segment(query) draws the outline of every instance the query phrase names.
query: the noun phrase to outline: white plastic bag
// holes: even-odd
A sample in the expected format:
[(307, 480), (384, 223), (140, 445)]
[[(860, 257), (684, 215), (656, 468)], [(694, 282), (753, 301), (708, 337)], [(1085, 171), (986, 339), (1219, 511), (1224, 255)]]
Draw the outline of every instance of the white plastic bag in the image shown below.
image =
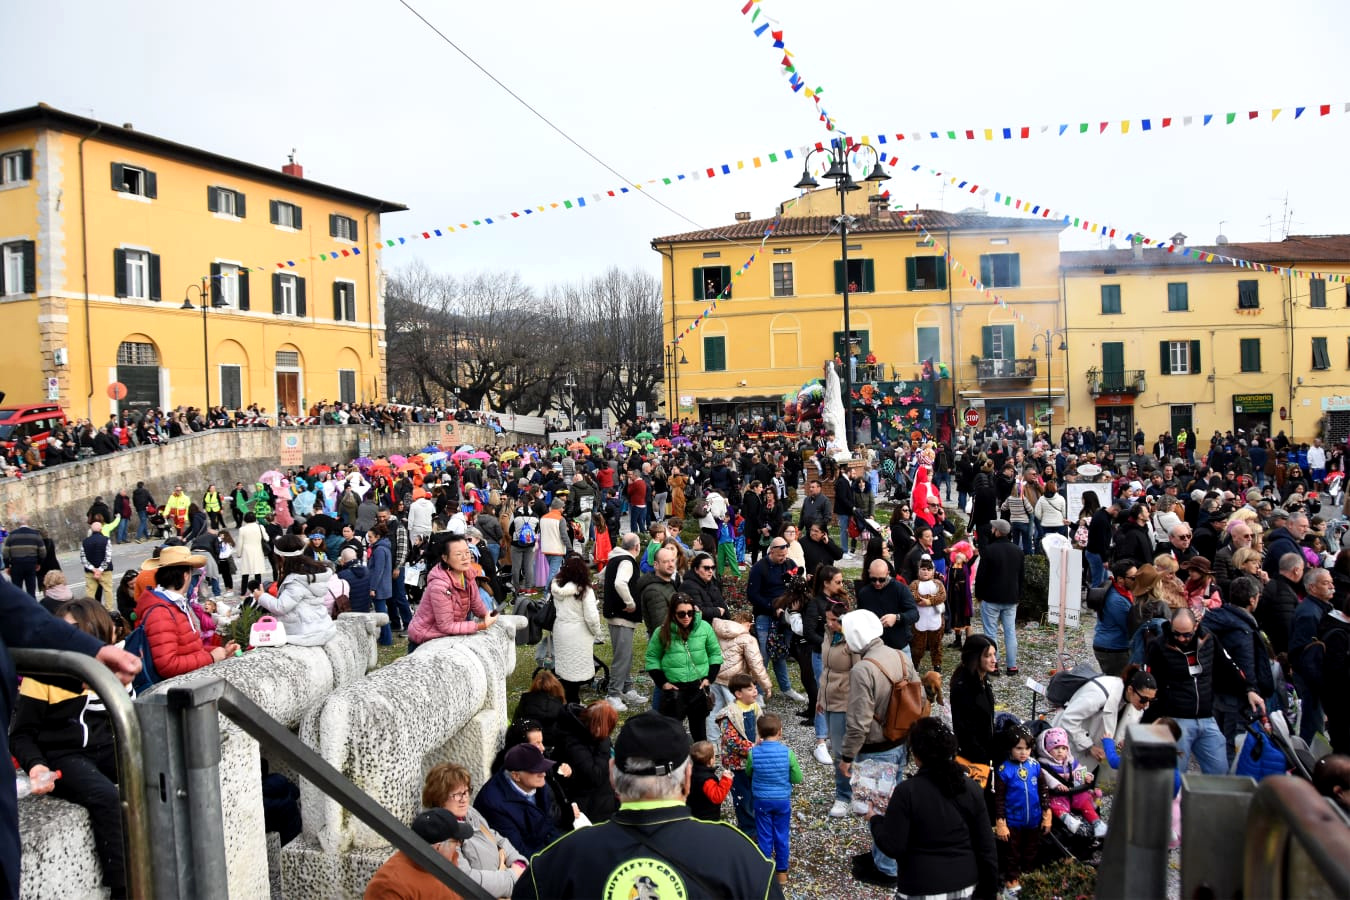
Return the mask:
[(900, 778), (902, 768), (896, 763), (875, 759), (866, 759), (853, 763), (852, 768), (852, 786), (854, 811), (861, 815), (866, 812), (869, 806), (878, 814), (884, 814), (887, 808), (892, 794)]

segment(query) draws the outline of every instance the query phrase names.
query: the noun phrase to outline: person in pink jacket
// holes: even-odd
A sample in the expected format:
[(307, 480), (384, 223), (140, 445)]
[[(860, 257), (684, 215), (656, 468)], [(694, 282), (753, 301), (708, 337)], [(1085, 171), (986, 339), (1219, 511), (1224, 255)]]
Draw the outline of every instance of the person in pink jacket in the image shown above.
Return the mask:
[(469, 634), (489, 628), (497, 620), (497, 615), (489, 612), (481, 596), (474, 575), (473, 557), (464, 535), (453, 534), (444, 542), (441, 560), (428, 573), (422, 599), (408, 629), (409, 654), (425, 642), (444, 636)]

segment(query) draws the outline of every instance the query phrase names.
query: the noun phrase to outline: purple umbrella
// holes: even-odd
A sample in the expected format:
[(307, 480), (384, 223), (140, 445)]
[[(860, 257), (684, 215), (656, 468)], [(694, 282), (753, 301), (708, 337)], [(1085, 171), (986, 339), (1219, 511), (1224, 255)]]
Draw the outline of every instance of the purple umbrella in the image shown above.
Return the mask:
[(625, 445), (622, 442), (614, 441), (606, 444), (606, 448), (612, 450), (623, 450)]

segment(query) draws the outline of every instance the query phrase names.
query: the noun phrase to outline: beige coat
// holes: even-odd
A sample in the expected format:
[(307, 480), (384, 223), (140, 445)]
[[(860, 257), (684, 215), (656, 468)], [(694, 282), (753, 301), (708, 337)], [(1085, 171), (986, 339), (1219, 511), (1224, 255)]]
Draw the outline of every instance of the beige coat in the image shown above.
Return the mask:
[(831, 642), (832, 635), (827, 629), (821, 650), (822, 662), (822, 671), (818, 696), (818, 704), (824, 712), (842, 713), (847, 711), (850, 685), (850, 672), (860, 658), (858, 654), (852, 652), (845, 641), (841, 640), (836, 644)]
[(718, 618), (713, 623), (713, 628), (719, 642), (723, 658), (716, 682), (727, 688), (733, 675), (745, 672), (754, 679), (762, 691), (768, 693), (771, 689), (771, 683), (759, 649), (758, 641), (748, 625), (731, 620)]

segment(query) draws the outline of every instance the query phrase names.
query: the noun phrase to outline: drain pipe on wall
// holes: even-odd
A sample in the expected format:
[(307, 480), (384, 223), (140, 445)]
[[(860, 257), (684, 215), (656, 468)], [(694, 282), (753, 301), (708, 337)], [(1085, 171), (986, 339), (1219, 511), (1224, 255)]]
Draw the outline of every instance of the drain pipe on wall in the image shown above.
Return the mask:
[[(365, 215), (366, 255), (368, 308), (368, 331), (371, 357), (378, 372), (378, 358), (375, 335), (374, 322), (374, 303), (377, 286), (373, 281), (372, 264), (371, 258), (373, 254), (370, 226), (370, 217), (376, 211), (368, 210)], [(378, 402), (378, 375), (374, 375), (372, 402)]]
[(94, 389), (90, 311), (90, 298), (89, 279), (84, 152), (84, 143), (95, 135), (102, 129), (102, 123), (98, 123), (90, 133), (81, 138), (78, 144), (78, 158), (80, 170), (80, 206), (82, 251), (84, 328), (87, 378), (86, 418), (92, 423), (92, 400)]

